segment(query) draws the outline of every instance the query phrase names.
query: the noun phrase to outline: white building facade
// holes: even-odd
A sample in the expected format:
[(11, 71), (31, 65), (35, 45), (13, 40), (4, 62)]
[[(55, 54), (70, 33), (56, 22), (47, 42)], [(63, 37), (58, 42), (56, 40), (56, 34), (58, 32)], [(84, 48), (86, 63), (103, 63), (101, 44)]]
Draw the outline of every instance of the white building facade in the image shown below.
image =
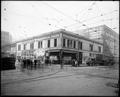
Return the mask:
[(61, 29), (59, 30), (43, 34), (39, 36), (19, 41), (16, 44), (17, 51), (16, 56), (19, 57), (17, 56), (24, 58), (32, 58), (36, 57), (37, 58), (42, 55), (47, 57), (50, 60), (54, 60), (56, 64), (57, 63), (61, 63), (61, 61), (65, 63), (63, 64), (68, 64), (74, 59), (78, 60), (80, 64), (85, 63), (87, 58), (95, 58), (100, 55), (101, 57), (103, 54), (103, 44), (99, 42), (94, 41), (90, 39), (88, 39), (77, 34), (75, 34), (69, 31), (63, 30), (65, 29)]

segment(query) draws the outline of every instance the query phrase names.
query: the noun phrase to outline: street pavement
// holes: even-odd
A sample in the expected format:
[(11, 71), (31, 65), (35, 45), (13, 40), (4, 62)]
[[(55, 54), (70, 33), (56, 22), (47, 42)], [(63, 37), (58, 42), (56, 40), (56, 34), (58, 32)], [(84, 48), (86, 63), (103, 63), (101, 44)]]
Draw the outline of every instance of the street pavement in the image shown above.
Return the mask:
[(67, 67), (67, 66), (63, 69), (61, 70), (60, 68), (56, 67), (53, 69), (46, 70), (46, 74), (45, 72), (39, 73), (41, 72), (40, 70), (28, 71), (32, 73), (30, 74), (14, 70), (10, 71), (10, 70), (1, 72), (1, 89), (2, 95), (43, 95), (47, 96), (52, 95), (61, 96), (63, 95), (72, 96), (114, 96), (118, 95), (118, 94), (114, 92), (118, 90), (118, 88), (107, 85), (110, 83), (117, 83), (119, 78), (119, 71), (118, 69), (114, 69), (102, 66), (90, 67)]

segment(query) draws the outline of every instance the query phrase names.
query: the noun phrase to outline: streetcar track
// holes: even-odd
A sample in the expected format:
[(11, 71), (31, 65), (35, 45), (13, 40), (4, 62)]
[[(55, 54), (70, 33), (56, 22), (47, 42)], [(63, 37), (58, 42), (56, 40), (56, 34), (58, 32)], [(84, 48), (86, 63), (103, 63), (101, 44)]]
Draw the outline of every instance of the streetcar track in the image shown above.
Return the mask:
[(32, 81), (32, 80), (44, 77), (51, 76), (56, 74), (62, 71), (57, 71), (57, 72), (50, 74), (37, 77), (30, 78), (26, 79), (18, 80), (13, 81), (4, 83), (1, 83), (4, 85), (17, 83), (25, 81)]

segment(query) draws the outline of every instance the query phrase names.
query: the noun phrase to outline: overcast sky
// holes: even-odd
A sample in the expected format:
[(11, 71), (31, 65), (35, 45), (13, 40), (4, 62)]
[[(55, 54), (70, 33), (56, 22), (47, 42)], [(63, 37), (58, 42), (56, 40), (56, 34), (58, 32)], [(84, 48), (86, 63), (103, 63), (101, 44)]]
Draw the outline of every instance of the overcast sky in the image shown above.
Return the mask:
[(47, 32), (56, 30), (62, 28), (71, 31), (88, 28), (88, 27), (92, 27), (97, 26), (102, 24), (106, 24), (107, 26), (111, 28), (118, 33), (119, 33), (119, 2), (117, 1), (2, 1), (1, 20), (1, 30), (10, 32), (13, 38), (13, 41), (15, 41), (23, 39), (30, 37), (39, 35)]

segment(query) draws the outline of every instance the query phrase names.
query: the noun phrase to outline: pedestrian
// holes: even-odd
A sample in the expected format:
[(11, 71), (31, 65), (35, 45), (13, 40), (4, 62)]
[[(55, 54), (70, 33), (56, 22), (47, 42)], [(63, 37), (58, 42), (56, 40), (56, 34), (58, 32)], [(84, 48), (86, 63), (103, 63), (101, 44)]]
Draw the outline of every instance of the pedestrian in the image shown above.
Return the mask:
[(24, 70), (24, 66), (23, 59), (21, 59), (21, 69), (22, 73)]
[(20, 68), (19, 67), (20, 63), (19, 65), (19, 59), (16, 59), (15, 66), (17, 71), (19, 71)]
[(35, 68), (36, 70), (37, 61), (35, 58), (34, 63)]
[(75, 65), (77, 68), (78, 64), (77, 60), (75, 60), (75, 61)]

